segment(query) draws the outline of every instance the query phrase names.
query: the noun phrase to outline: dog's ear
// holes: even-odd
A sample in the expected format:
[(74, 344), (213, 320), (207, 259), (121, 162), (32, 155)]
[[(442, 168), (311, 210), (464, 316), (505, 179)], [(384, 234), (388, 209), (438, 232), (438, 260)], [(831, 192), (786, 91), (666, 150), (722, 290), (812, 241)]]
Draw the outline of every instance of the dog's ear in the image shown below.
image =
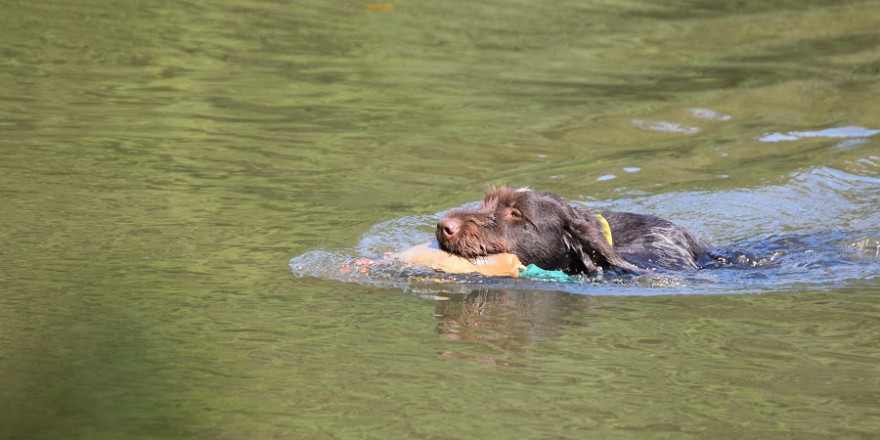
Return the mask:
[(609, 243), (602, 231), (599, 221), (591, 213), (586, 216), (575, 215), (570, 218), (566, 226), (567, 231), (564, 240), (567, 247), (576, 254), (583, 264), (587, 272), (594, 272), (600, 267), (615, 269), (638, 275), (648, 274), (649, 272), (634, 265), (623, 258)]

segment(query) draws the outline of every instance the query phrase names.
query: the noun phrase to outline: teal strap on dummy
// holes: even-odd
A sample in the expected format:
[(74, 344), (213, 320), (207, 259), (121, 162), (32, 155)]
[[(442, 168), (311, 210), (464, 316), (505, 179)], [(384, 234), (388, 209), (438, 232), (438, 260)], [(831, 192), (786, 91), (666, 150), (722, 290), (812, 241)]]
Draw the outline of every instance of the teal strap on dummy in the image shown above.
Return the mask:
[(554, 271), (542, 269), (533, 264), (529, 264), (525, 269), (520, 271), (519, 278), (540, 281), (549, 281), (563, 283), (578, 283), (575, 279), (561, 271)]

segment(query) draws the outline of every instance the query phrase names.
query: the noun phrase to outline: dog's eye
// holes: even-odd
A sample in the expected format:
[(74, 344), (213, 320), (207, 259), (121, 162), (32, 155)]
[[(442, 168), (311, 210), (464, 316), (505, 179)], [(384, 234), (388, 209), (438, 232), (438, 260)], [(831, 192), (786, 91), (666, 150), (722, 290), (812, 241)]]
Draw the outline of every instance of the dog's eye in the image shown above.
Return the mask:
[(515, 219), (520, 219), (523, 217), (521, 212), (520, 211), (515, 209), (511, 209), (509, 213), (510, 217), (511, 217)]

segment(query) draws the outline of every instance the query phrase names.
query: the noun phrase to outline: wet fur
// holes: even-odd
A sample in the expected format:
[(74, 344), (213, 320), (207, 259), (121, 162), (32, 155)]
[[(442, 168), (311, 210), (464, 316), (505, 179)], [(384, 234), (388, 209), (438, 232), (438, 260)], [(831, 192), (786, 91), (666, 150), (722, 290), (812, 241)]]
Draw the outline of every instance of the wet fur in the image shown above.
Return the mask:
[(609, 223), (613, 236), (613, 247), (607, 243), (595, 214), (587, 207), (570, 205), (561, 197), (553, 193), (536, 191), (525, 188), (500, 187), (488, 191), (479, 207), (451, 210), (438, 222), (436, 236), (441, 249), (468, 258), (473, 258), (503, 252), (515, 254), (525, 265), (534, 264), (545, 270), (561, 270), (570, 274), (593, 273), (599, 270), (617, 270), (638, 274), (647, 273), (647, 269), (663, 269), (674, 270), (698, 268), (697, 259), (708, 251), (709, 246), (686, 229), (668, 221), (651, 215), (606, 211), (600, 213)]

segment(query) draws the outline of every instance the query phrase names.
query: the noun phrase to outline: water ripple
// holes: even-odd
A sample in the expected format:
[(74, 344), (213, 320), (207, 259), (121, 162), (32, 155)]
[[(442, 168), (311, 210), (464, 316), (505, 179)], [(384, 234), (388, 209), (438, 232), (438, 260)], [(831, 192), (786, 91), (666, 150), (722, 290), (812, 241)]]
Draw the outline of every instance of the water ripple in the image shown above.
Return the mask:
[(653, 213), (671, 219), (724, 246), (714, 249), (715, 260), (707, 263), (715, 269), (661, 273), (640, 277), (584, 279), (581, 284), (563, 284), (471, 275), (451, 275), (392, 264), (372, 267), (369, 273), (339, 269), (358, 258), (378, 256), (387, 251), (395, 251), (431, 239), (436, 221), (442, 213), (404, 217), (377, 224), (364, 235), (356, 248), (332, 252), (317, 250), (293, 258), (289, 264), (295, 275), (377, 286), (433, 295), (466, 292), (476, 289), (550, 290), (593, 295), (644, 295), (772, 292), (796, 290), (824, 290), (862, 283), (880, 277), (880, 221), (875, 212), (880, 200), (880, 178), (853, 174), (829, 167), (820, 167), (793, 174), (783, 184), (716, 192), (677, 192), (608, 202), (614, 209)]

